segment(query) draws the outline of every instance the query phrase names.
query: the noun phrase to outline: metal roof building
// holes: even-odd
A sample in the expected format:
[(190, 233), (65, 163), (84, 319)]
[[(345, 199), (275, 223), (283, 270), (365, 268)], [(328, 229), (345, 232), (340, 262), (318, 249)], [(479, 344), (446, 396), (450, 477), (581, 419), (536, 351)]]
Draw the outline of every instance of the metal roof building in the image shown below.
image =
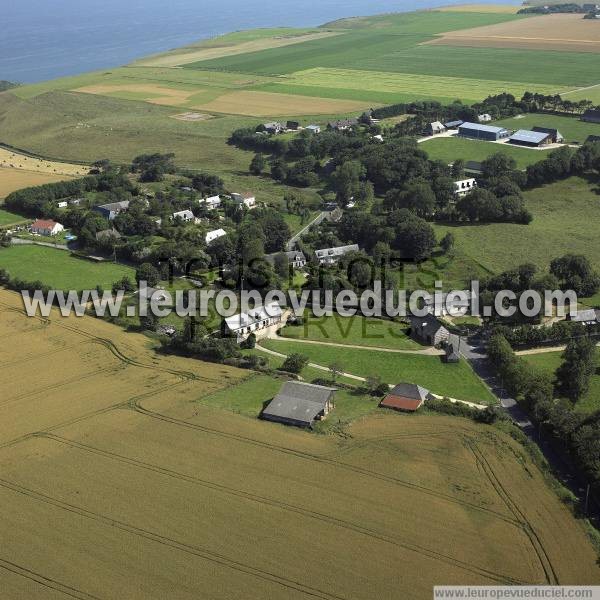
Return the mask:
[(333, 399), (336, 389), (328, 387), (295, 381), (288, 381), (282, 387), (280, 391), (264, 410), (262, 414), (263, 419), (301, 427), (311, 427), (315, 421), (326, 416), (334, 405)]
[(509, 139), (509, 143), (519, 145), (533, 147), (537, 147), (551, 142), (551, 134), (547, 132), (539, 132), (527, 130), (517, 130)]
[(466, 122), (459, 126), (459, 136), (488, 141), (495, 141), (509, 137), (510, 134), (508, 130), (504, 128), (476, 123)]

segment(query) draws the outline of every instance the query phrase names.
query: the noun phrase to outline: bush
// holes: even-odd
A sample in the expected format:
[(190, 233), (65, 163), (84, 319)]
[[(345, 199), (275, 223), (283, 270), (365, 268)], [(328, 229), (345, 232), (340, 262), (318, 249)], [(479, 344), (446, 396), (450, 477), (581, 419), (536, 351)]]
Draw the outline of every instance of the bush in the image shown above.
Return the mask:
[(297, 353), (293, 353), (288, 356), (285, 360), (280, 369), (280, 370), (292, 373), (298, 374), (305, 368), (309, 361), (309, 359), (307, 356)]

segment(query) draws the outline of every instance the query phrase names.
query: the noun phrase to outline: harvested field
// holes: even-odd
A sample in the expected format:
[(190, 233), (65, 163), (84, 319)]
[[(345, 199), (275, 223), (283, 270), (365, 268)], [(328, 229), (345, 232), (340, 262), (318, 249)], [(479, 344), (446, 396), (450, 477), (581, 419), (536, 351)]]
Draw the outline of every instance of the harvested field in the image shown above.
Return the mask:
[(287, 46), (338, 35), (338, 32), (322, 31), (320, 32), (304, 33), (257, 39), (245, 42), (214, 47), (198, 48), (190, 51), (185, 49), (144, 59), (133, 63), (134, 66), (155, 67), (173, 67), (212, 59)]
[(0, 167), (0, 199), (2, 199), (12, 192), (22, 188), (71, 179), (67, 176), (49, 173), (45, 173), (30, 171), (18, 168)]
[[(67, 179), (69, 177), (56, 177), (57, 175), (74, 177), (88, 174), (89, 169), (82, 165), (60, 162), (38, 158), (31, 157), (8, 149), (0, 146), (0, 168), (7, 167), (6, 171), (1, 171), (2, 176), (0, 179), (0, 196), (5, 182), (11, 178), (11, 170), (24, 170), (34, 174), (21, 174), (23, 180), (31, 179), (32, 181), (36, 179), (35, 174), (43, 174), (50, 178), (46, 181), (38, 180), (43, 183)], [(37, 183), (32, 183), (26, 185), (40, 185)], [(13, 174), (12, 177), (18, 177)]]
[(584, 20), (580, 14), (556, 14), (539, 16), (499, 24), (448, 32), (442, 36), (424, 44), (476, 47), (504, 48), (585, 52), (600, 52), (600, 28), (595, 20)]
[(454, 5), (437, 8), (434, 10), (437, 12), (445, 12), (480, 13), (516, 14), (522, 7), (520, 6), (515, 6), (500, 4), (464, 4), (460, 5)]
[(202, 110), (230, 114), (257, 116), (311, 115), (344, 113), (364, 109), (367, 103), (358, 101), (308, 97), (258, 91), (242, 90), (224, 94), (217, 99), (200, 106), (194, 107)]
[(188, 99), (199, 91), (197, 88), (189, 90), (173, 88), (159, 85), (141, 84), (103, 84), (101, 85), (93, 85), (77, 88), (71, 91), (83, 93), (103, 95), (109, 95), (124, 92), (128, 94), (134, 93), (141, 100), (158, 105), (175, 106), (185, 104)]
[[(461, 419), (425, 415), (409, 417), (380, 411), (355, 423), (350, 437), (319, 436), (234, 414), (192, 401), (229, 385), (232, 392), (247, 372), (181, 358), (158, 356), (147, 349), (147, 339), (93, 319), (39, 321), (22, 316), (18, 295), (0, 290), (0, 336), (20, 343), (0, 347), (0, 368), (11, 374), (0, 381), (4, 424), (0, 436), (0, 482), (2, 549), (0, 556), (0, 583), (6, 597), (42, 600), (55, 597), (151, 599), (244, 598), (249, 600), (319, 598), (323, 600), (430, 597), (433, 584), (558, 583), (594, 584), (600, 581), (594, 552), (581, 527), (551, 491), (520, 445), (500, 431)], [(13, 386), (14, 377), (24, 378), (34, 370), (40, 385)]]

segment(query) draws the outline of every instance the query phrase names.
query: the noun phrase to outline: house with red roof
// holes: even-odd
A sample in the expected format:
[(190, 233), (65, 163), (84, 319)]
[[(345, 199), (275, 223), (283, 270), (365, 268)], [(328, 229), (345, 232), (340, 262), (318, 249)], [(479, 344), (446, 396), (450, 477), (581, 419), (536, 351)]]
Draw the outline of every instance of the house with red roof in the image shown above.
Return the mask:
[(37, 234), (45, 236), (54, 236), (65, 230), (63, 225), (52, 220), (45, 220), (37, 219), (31, 226), (31, 231), (33, 234)]

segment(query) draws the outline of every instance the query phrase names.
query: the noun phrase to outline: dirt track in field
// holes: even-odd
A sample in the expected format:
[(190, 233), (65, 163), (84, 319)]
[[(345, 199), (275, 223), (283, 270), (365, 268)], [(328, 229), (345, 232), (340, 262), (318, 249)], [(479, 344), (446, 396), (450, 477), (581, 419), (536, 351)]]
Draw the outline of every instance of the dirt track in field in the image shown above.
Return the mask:
[(556, 14), (539, 16), (487, 26), (448, 32), (437, 38), (424, 44), (472, 47), (485, 47), (565, 51), (582, 52), (600, 52), (600, 22), (593, 20), (586, 20), (579, 14)]

